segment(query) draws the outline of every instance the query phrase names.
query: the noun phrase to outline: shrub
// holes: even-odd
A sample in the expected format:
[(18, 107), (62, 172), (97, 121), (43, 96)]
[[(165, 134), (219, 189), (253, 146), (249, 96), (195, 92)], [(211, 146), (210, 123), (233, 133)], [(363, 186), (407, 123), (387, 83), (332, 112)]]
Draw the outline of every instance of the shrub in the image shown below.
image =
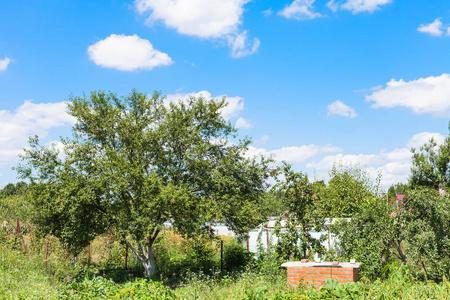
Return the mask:
[(245, 268), (252, 259), (252, 253), (249, 252), (242, 246), (243, 245), (235, 240), (233, 240), (229, 243), (225, 244), (224, 249), (224, 264), (225, 270), (229, 272), (241, 270)]

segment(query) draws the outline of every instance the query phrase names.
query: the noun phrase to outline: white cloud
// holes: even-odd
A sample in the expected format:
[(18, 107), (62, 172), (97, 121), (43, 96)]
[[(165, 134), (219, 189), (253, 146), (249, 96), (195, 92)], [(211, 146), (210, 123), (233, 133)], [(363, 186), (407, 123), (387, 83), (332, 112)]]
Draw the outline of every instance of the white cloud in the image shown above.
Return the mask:
[(345, 155), (341, 153), (334, 155), (328, 155), (317, 161), (308, 162), (306, 165), (307, 168), (311, 168), (323, 175), (325, 171), (329, 171), (335, 163), (340, 163), (347, 165), (358, 166), (368, 171), (372, 180), (375, 180), (379, 172), (382, 171), (381, 184), (385, 189), (394, 184), (401, 182), (406, 183), (410, 174), (412, 153), (410, 151), (410, 147), (418, 147), (429, 141), (432, 136), (438, 145), (444, 142), (445, 137), (438, 133), (423, 132), (414, 135), (409, 139), (404, 148), (397, 148), (389, 152), (382, 150), (377, 154), (365, 154)]
[(242, 17), (245, 4), (250, 0), (136, 0), (135, 3), (137, 10), (140, 14), (148, 13), (147, 23), (150, 27), (157, 22), (162, 22), (166, 27), (174, 29), (180, 34), (192, 36), (207, 39), (219, 39), (224, 40), (231, 48), (231, 56), (237, 58), (249, 55), (255, 53), (258, 49), (260, 41), (254, 38), (252, 43), (247, 43), (247, 32), (239, 30), (239, 27), (242, 23)]
[(172, 59), (167, 54), (154, 49), (151, 43), (147, 39), (142, 39), (136, 35), (131, 36), (111, 34), (110, 36), (88, 47), (87, 51), (90, 58), (95, 64), (104, 67), (117, 69), (123, 71), (150, 70), (155, 67), (160, 66), (169, 65), (173, 63)]
[(401, 149), (396, 148), (391, 152), (387, 152), (387, 153), (382, 150), (381, 152), (381, 156), (385, 159), (389, 161), (408, 161), (410, 160), (412, 155), (409, 149), (405, 148), (399, 148)]
[(253, 127), (253, 126), (250, 121), (245, 119), (241, 117), (239, 117), (235, 124), (236, 128), (241, 129), (248, 129)]
[(5, 71), (10, 63), (11, 63), (11, 59), (7, 57), (3, 58), (5, 59), (0, 59), (0, 71)]
[[(380, 171), (382, 174), (381, 181), (381, 185), (386, 188), (393, 184), (400, 182), (406, 182), (409, 175), (410, 167), (410, 155), (407, 159), (403, 149), (397, 149), (390, 153), (370, 154), (344, 155), (340, 154), (327, 156), (317, 162), (311, 162), (306, 165), (307, 168), (312, 168), (320, 173), (330, 170), (335, 163), (341, 163), (348, 166), (348, 165), (357, 166), (367, 171), (374, 182)], [(400, 160), (398, 161), (390, 161), (400, 154), (404, 154), (399, 156)]]
[(381, 168), (385, 171), (384, 172), (391, 174), (407, 174), (410, 172), (411, 164), (410, 162), (391, 162), (386, 164)]
[(13, 112), (5, 110), (0, 110), (0, 128), (3, 128), (0, 132), (0, 164), (8, 164), (17, 161), (17, 156), (28, 143), (28, 136), (36, 134), (41, 138), (45, 138), (48, 134), (50, 129), (53, 128), (73, 125), (76, 119), (66, 113), (66, 102), (46, 103), (36, 104), (30, 101), (25, 101), (22, 105)]
[(268, 17), (272, 15), (273, 13), (273, 12), (272, 8), (270, 8), (262, 12), (264, 16)]
[(147, 20), (151, 24), (158, 21), (162, 21), (167, 27), (175, 29), (181, 34), (191, 35), (203, 38), (218, 38), (235, 32), (238, 26), (242, 21), (243, 7), (249, 0), (138, 0), (134, 2), (139, 13), (151, 12)]
[(314, 11), (314, 5), (315, 0), (294, 0), (290, 5), (286, 5), (285, 8), (278, 12), (278, 14), (288, 19), (306, 20), (313, 19), (320, 17), (323, 17), (323, 15)]
[(450, 26), (444, 26), (441, 20), (441, 18), (436, 18), (432, 23), (426, 24), (421, 24), (417, 29), (417, 31), (428, 34), (434, 36), (442, 36), (446, 31), (447, 35), (450, 33)]
[(378, 85), (373, 87), (362, 89), (354, 90), (353, 92), (357, 93), (366, 92), (372, 92), (377, 91), (381, 89), (382, 89), (382, 85)]
[(244, 110), (244, 103), (243, 98), (239, 97), (228, 97), (225, 95), (221, 95), (213, 97), (210, 92), (206, 91), (201, 91), (197, 93), (177, 94), (171, 94), (166, 96), (165, 103), (174, 102), (180, 100), (185, 100), (192, 96), (197, 97), (202, 96), (205, 100), (216, 99), (221, 99), (224, 97), (226, 97), (227, 106), (221, 111), (222, 115), (226, 120), (230, 120), (232, 118), (239, 117), (240, 113)]
[(334, 13), (338, 10), (346, 10), (350, 11), (354, 14), (362, 13), (363, 12), (367, 12), (371, 13), (381, 8), (381, 6), (389, 4), (393, 1), (391, 0), (342, 0), (340, 1), (332, 0), (327, 3), (327, 7), (331, 9)]
[(435, 142), (439, 145), (444, 143), (445, 138), (446, 137), (439, 133), (423, 132), (413, 136), (407, 143), (407, 147), (410, 148), (415, 147), (413, 148), (418, 148), (426, 143), (428, 143), (431, 138), (433, 138)]
[(327, 156), (317, 162), (311, 162), (306, 165), (307, 168), (313, 168), (319, 170), (328, 170), (332, 167), (334, 163), (341, 163), (345, 165), (358, 165), (362, 167), (368, 166), (370, 164), (374, 164), (380, 162), (380, 158), (376, 155), (367, 155), (363, 154), (353, 155), (345, 155), (341, 154)]
[(268, 151), (262, 148), (258, 148), (250, 146), (248, 151), (247, 156), (250, 157), (261, 155), (268, 156), (273, 156), (277, 161), (296, 162), (304, 162), (321, 153), (329, 153), (341, 151), (341, 149), (335, 146), (331, 145), (320, 146), (318, 145), (311, 144), (309, 145), (296, 146), (288, 147), (283, 147), (279, 149)]
[(406, 107), (411, 109), (417, 114), (429, 113), (433, 116), (444, 117), (450, 116), (450, 75), (445, 73), (440, 76), (432, 76), (411, 81), (397, 80), (393, 79), (386, 84), (386, 88), (375, 92), (370, 95), (366, 96), (366, 101), (373, 102), (372, 107), (377, 108), (383, 107), (387, 108), (398, 107)]
[(343, 116), (349, 118), (353, 118), (357, 117), (357, 114), (354, 109), (346, 105), (342, 102), (339, 100), (336, 101), (327, 106), (328, 112), (328, 116), (332, 115), (336, 115)]
[(235, 35), (229, 35), (227, 38), (227, 42), (231, 49), (230, 55), (234, 58), (238, 58), (250, 55), (256, 53), (259, 48), (260, 44), (260, 39), (254, 38), (252, 43), (248, 41), (247, 31), (244, 31)]

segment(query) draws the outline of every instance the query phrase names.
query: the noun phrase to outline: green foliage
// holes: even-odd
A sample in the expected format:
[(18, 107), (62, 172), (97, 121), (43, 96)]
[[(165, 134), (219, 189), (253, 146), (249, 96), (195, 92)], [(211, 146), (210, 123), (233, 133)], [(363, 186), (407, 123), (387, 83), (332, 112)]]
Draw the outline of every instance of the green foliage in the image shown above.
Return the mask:
[(439, 283), (428, 281), (420, 281), (414, 277), (410, 266), (403, 264), (390, 264), (384, 269), (387, 279), (379, 279), (372, 281), (362, 280), (358, 282), (343, 285), (334, 280), (329, 280), (318, 291), (315, 287), (301, 286), (295, 289), (287, 286), (285, 273), (274, 273), (271, 278), (257, 270), (252, 270), (220, 276), (216, 273), (209, 275), (199, 273), (188, 276), (183, 284), (174, 289), (165, 286), (162, 282), (139, 278), (118, 283), (117, 281), (110, 278), (98, 276), (88, 271), (84, 271), (73, 277), (70, 282), (60, 281), (50, 274), (44, 275), (42, 271), (43, 256), (33, 256), (14, 251), (0, 244), (0, 299), (171, 299), (175, 300), (194, 299), (236, 300), (251, 299), (279, 300), (310, 299), (450, 299), (450, 284), (445, 278)]
[(446, 195), (441, 195), (433, 189), (412, 190), (405, 198), (403, 204), (400, 208), (390, 208), (382, 201), (374, 199), (366, 205), (348, 221), (344, 220), (334, 226), (333, 230), (338, 237), (341, 249), (341, 254), (345, 259), (353, 258), (363, 263), (362, 269), (369, 278), (381, 277), (383, 267), (392, 261), (401, 261), (409, 264), (414, 267), (414, 270), (429, 279), (442, 280), (444, 275), (449, 276), (450, 265), (450, 197)]
[(430, 189), (421, 189), (410, 192), (404, 202), (404, 208), (401, 209), (400, 219), (403, 225), (401, 230), (403, 238), (407, 244), (407, 252), (408, 262), (413, 263), (423, 270), (424, 274), (428, 279), (441, 280), (444, 275), (450, 276), (450, 198), (448, 194), (444, 195), (440, 195), (436, 190)]
[(21, 195), (25, 194), (26, 191), (28, 186), (26, 182), (25, 182), (22, 181), (15, 184), (11, 183), (7, 184), (4, 188), (0, 190), (0, 198), (4, 198), (10, 196), (14, 196)]
[(367, 171), (355, 166), (350, 165), (334, 164), (329, 174), (330, 178), (321, 203), (321, 209), (324, 215), (328, 217), (351, 217), (360, 210), (360, 209), (369, 199), (377, 196), (379, 192), (380, 180), (379, 182), (380, 176), (378, 176), (377, 181), (373, 183)]
[(215, 270), (220, 269), (220, 245), (216, 239), (211, 243), (210, 237), (204, 235), (188, 238), (187, 236), (183, 237), (179, 234), (167, 230), (162, 233), (155, 242), (154, 250), (155, 249), (156, 260), (159, 266), (158, 273), (160, 277), (166, 280), (175, 281), (180, 279), (188, 273), (195, 272), (201, 272), (207, 274), (212, 274)]
[(385, 204), (374, 197), (370, 202), (361, 207), (357, 213), (353, 214), (351, 220), (343, 219), (336, 223), (332, 228), (333, 233), (338, 237), (340, 248), (340, 255), (344, 260), (354, 259), (362, 263), (361, 270), (365, 276), (373, 279), (381, 276), (383, 267), (392, 260), (392, 255), (396, 255), (402, 259), (406, 259), (401, 249), (401, 224), (396, 216), (390, 216), (390, 211)]
[(264, 197), (261, 205), (260, 210), (263, 216), (278, 216), (282, 214), (286, 211), (286, 207), (284, 201), (283, 203), (283, 198), (284, 196), (282, 192), (278, 191), (271, 190), (266, 193)]
[(119, 284), (110, 279), (90, 274), (86, 274), (86, 275), (75, 280), (68, 286), (68, 290), (62, 295), (61, 299), (106, 299), (153, 299), (158, 300), (175, 299), (175, 293), (165, 286), (160, 282), (139, 278), (127, 282), (123, 284)]
[(409, 182), (412, 187), (424, 186), (436, 189), (443, 188), (449, 188), (450, 186), (449, 168), (450, 158), (450, 136), (446, 136), (443, 144), (438, 146), (434, 139), (432, 137), (429, 142), (425, 144), (418, 149), (412, 148), (411, 151), (413, 155), (412, 160), (411, 175), (409, 179)]
[(20, 195), (7, 196), (9, 197), (0, 198), (0, 221), (6, 221), (10, 224), (14, 226), (17, 219), (22, 222), (25, 222), (29, 220), (33, 212), (33, 207), (29, 201), (25, 197)]
[(43, 261), (42, 256), (29, 257), (23, 254), (23, 251), (19, 251), (13, 250), (4, 244), (0, 243), (0, 299), (57, 299), (60, 289), (64, 286), (51, 276), (43, 274)]
[(76, 118), (72, 139), (63, 139), (63, 160), (55, 147), (41, 147), (37, 137), (30, 139), (30, 148), (22, 157), (23, 163), (17, 168), (21, 176), (31, 181), (29, 198), (36, 208), (35, 222), (43, 232), (54, 234), (76, 254), (84, 248), (97, 236), (110, 230), (126, 243), (144, 266), (147, 276), (153, 274), (155, 267), (152, 247), (165, 222), (170, 220), (181, 233), (191, 235), (207, 233), (209, 222), (221, 222), (226, 224), (238, 234), (242, 234), (258, 224), (263, 218), (257, 209), (264, 194), (269, 173), (269, 160), (246, 159), (244, 155), (251, 141), (243, 139), (231, 144), (229, 139), (236, 138), (236, 130), (220, 114), (226, 104), (225, 100), (206, 100), (201, 97), (164, 105), (164, 100), (157, 91), (151, 96), (134, 91), (124, 98), (102, 92), (92, 92), (90, 96), (72, 98), (68, 107), (68, 113)]
[(397, 183), (397, 184), (390, 186), (388, 190), (388, 197), (391, 198), (396, 196), (397, 195), (407, 195), (411, 188), (408, 184), (401, 183)]
[(276, 188), (284, 195), (283, 201), (288, 210), (288, 213), (284, 228), (286, 229), (282, 230), (281, 218), (277, 221), (275, 233), (279, 239), (276, 249), (278, 255), (284, 259), (307, 258), (317, 252), (324, 253), (324, 248), (317, 239), (313, 238), (310, 233), (313, 229), (320, 229), (324, 222), (324, 218), (321, 218), (317, 210), (317, 204), (319, 200), (319, 195), (315, 194), (314, 186), (309, 181), (307, 175), (293, 171), (290, 165), (284, 164), (282, 170), (285, 180), (282, 182), (278, 182)]
[(243, 269), (247, 267), (247, 265), (251, 262), (252, 258), (252, 254), (245, 249), (242, 244), (234, 239), (230, 242), (226, 244), (225, 243), (223, 257), (225, 270), (229, 272), (238, 271)]

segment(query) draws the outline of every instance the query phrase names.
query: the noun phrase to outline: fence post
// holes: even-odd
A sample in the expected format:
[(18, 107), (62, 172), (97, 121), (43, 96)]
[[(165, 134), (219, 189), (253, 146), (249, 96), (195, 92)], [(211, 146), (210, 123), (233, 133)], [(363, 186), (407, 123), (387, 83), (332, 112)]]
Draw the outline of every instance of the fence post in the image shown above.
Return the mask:
[(47, 261), (48, 247), (48, 243), (46, 240), (45, 247), (45, 251), (44, 266), (44, 274), (46, 274), (47, 266)]
[(247, 233), (246, 246), (248, 252), (249, 250), (249, 233)]
[(89, 244), (88, 247), (88, 266), (90, 266), (91, 256), (91, 244)]
[(223, 272), (223, 240), (221, 240), (221, 272)]
[(125, 268), (127, 271), (127, 266), (128, 252), (128, 244), (126, 244), (125, 255)]
[(212, 226), (210, 222), (209, 226), (209, 230), (210, 240), (210, 245), (212, 246), (213, 241), (212, 238)]
[(269, 249), (269, 245), (270, 241), (269, 234), (269, 230), (270, 229), (266, 228), (266, 237), (267, 245), (266, 243), (267, 248), (267, 252)]
[(21, 238), (22, 244), (22, 245), (24, 249), (25, 254), (27, 254), (27, 250), (24, 240), (20, 225), (19, 224), (19, 219), (17, 219), (16, 228), (16, 234), (19, 234)]

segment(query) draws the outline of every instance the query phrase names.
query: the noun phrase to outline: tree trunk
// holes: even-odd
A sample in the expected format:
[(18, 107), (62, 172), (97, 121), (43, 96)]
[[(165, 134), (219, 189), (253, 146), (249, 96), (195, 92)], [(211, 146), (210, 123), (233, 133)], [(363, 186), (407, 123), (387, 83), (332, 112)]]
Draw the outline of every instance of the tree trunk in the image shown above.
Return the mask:
[(127, 244), (132, 251), (136, 258), (140, 261), (144, 268), (145, 272), (145, 277), (150, 277), (154, 275), (156, 270), (155, 265), (155, 259), (152, 247), (152, 245), (149, 245), (146, 250), (145, 248), (140, 241), (139, 243), (138, 241), (138, 247), (133, 247), (133, 246), (130, 242), (126, 241)]
[(152, 247), (149, 247), (148, 256), (147, 254), (146, 261), (141, 261), (142, 265), (143, 264), (145, 271), (145, 277), (150, 277), (154, 275), (155, 273), (156, 268), (155, 267), (155, 261), (154, 254), (152, 250)]

